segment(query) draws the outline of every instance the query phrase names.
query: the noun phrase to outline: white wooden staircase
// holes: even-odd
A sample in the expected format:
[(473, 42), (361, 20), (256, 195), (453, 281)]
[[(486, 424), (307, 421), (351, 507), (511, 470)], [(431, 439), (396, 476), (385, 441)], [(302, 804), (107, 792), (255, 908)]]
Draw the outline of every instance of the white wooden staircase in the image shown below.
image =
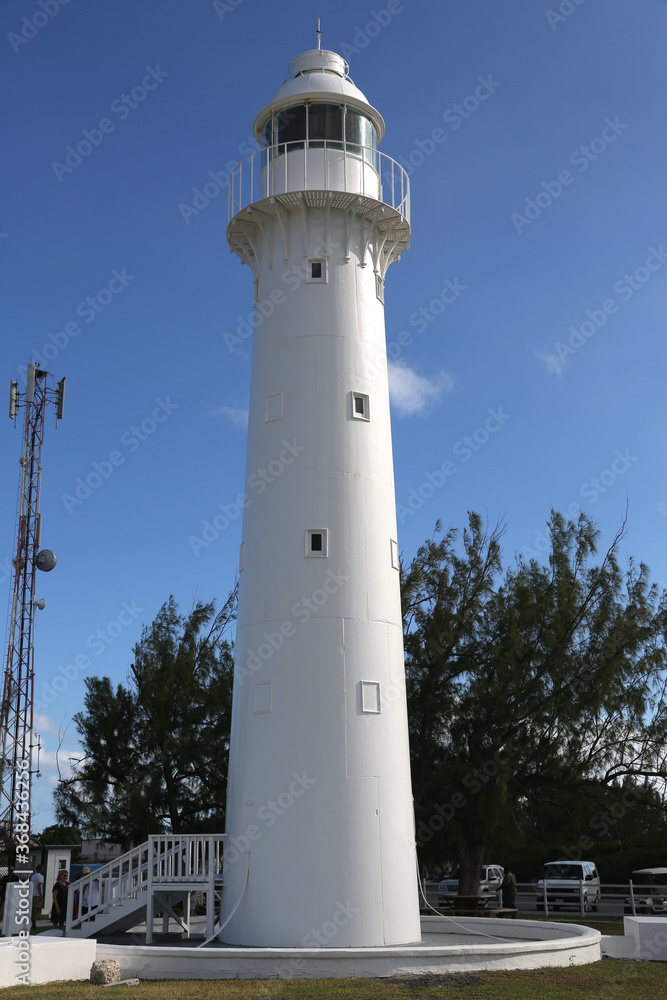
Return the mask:
[[(155, 917), (162, 914), (162, 930), (166, 933), (170, 917), (176, 920), (189, 938), (190, 934), (190, 897), (193, 892), (203, 893), (206, 900), (206, 941), (216, 935), (215, 909), (222, 890), (222, 843), (226, 834), (206, 835), (153, 835), (148, 841), (72, 883), (69, 888), (66, 933), (73, 937), (91, 937), (119, 932), (146, 922), (146, 943), (152, 943)], [(182, 903), (182, 913), (178, 914), (174, 908)]]

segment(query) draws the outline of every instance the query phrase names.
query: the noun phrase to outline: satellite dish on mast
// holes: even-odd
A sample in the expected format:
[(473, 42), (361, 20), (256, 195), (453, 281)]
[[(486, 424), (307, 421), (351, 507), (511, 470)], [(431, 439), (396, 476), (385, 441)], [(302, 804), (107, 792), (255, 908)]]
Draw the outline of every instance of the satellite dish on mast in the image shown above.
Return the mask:
[(51, 549), (42, 549), (38, 554), (35, 561), (36, 568), (42, 571), (47, 572), (51, 571), (56, 566), (57, 560), (57, 555)]

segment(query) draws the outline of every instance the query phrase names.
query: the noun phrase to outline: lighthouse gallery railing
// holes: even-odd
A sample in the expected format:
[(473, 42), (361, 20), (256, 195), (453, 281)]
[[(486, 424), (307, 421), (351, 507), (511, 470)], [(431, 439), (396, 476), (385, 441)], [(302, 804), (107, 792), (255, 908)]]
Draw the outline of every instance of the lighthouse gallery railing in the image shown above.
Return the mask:
[(316, 190), (341, 191), (375, 199), (389, 206), (410, 222), (410, 189), (408, 175), (404, 168), (392, 158), (377, 149), (346, 142), (322, 140), (298, 140), (257, 150), (240, 162), (231, 173), (229, 181), (229, 221), (240, 211), (257, 201), (289, 192)]

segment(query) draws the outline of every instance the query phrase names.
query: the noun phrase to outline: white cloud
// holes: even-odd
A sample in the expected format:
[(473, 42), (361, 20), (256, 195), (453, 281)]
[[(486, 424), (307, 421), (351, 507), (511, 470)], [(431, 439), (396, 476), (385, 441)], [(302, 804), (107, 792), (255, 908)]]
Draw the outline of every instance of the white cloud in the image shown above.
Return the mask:
[(430, 405), (437, 403), (445, 392), (449, 392), (453, 387), (453, 380), (447, 372), (443, 371), (431, 378), (419, 375), (404, 362), (390, 361), (388, 365), (389, 390), (392, 405), (399, 414), (407, 416), (423, 414)]
[(548, 371), (560, 377), (561, 376), (566, 363), (566, 361), (557, 354), (549, 353), (536, 356), (545, 363)]
[(43, 713), (35, 712), (33, 722), (33, 731), (37, 732), (43, 735), (47, 733), (56, 736), (62, 735), (62, 727), (50, 716)]
[(248, 426), (248, 409), (223, 406), (211, 411), (216, 415), (222, 415), (229, 419), (234, 426), (240, 428), (244, 428)]

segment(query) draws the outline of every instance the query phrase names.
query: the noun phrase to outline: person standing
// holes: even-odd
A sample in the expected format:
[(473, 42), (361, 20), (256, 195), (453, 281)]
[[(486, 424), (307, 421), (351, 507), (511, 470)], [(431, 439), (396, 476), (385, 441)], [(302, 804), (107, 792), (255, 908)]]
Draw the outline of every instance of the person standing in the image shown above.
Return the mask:
[(503, 908), (516, 909), (517, 895), (517, 883), (516, 878), (512, 872), (506, 868), (501, 886), (502, 896), (502, 902)]
[(68, 875), (67, 871), (61, 870), (58, 874), (57, 880), (53, 887), (52, 894), (53, 900), (50, 917), (54, 929), (58, 929), (65, 930), (67, 907), (68, 884), (67, 879)]
[(41, 915), (44, 897), (43, 893), (44, 885), (44, 865), (39, 863), (30, 879), (32, 890), (31, 898), (32, 900), (32, 923), (31, 928), (33, 932), (37, 932), (37, 926), (36, 921)]

